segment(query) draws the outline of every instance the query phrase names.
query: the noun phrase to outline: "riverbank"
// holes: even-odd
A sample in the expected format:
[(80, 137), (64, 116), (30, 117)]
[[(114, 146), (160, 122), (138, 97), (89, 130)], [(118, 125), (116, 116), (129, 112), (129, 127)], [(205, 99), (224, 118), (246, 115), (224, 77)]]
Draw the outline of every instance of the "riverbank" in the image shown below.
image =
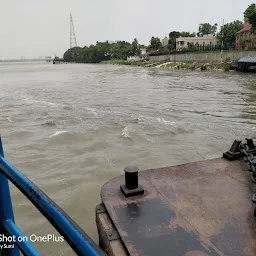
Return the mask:
[(211, 63), (203, 62), (205, 63), (197, 62), (178, 62), (162, 61), (158, 61), (146, 60), (133, 62), (124, 60), (110, 60), (101, 62), (102, 63), (116, 65), (128, 65), (141, 67), (152, 68), (159, 68), (167, 70), (187, 70), (208, 71), (222, 71), (226, 72), (230, 70), (230, 65), (227, 63)]

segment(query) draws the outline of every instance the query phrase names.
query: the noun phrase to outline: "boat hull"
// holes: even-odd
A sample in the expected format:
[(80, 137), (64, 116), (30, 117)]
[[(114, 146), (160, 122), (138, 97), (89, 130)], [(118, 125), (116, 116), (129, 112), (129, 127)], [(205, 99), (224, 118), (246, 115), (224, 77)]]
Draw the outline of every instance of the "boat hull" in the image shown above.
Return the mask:
[[(143, 171), (139, 173), (139, 183), (145, 191), (143, 195), (126, 198), (119, 188), (124, 184), (124, 176), (116, 177), (105, 184), (101, 191), (102, 204), (106, 209), (105, 213), (112, 225), (113, 230), (118, 234), (115, 238), (120, 248), (128, 255), (144, 255), (151, 256), (155, 255), (168, 256), (183, 255), (187, 256), (234, 255), (255, 255), (256, 248), (255, 241), (255, 220), (253, 213), (252, 193), (256, 190), (256, 185), (251, 182), (250, 175), (243, 160), (229, 161), (223, 158), (215, 159), (169, 167)], [(103, 249), (110, 250), (107, 245), (108, 236), (102, 237), (109, 229), (105, 228), (98, 216), (98, 228), (100, 240), (105, 241)], [(110, 255), (119, 255), (112, 252)]]

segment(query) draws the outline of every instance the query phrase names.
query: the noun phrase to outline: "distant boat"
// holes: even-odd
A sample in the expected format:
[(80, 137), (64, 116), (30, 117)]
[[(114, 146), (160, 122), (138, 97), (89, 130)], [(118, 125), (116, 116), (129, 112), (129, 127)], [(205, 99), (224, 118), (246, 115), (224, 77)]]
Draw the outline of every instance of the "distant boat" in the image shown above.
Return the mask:
[(53, 64), (60, 64), (64, 63), (64, 59), (62, 58), (60, 58), (56, 56), (55, 57), (53, 60)]

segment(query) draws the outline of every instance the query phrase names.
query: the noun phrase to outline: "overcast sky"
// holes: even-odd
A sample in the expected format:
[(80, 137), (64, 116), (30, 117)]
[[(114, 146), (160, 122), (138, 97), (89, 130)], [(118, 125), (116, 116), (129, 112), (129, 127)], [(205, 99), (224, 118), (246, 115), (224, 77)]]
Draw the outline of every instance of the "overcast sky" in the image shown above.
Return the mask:
[(90, 45), (98, 41), (108, 41), (121, 40), (132, 41), (134, 37), (138, 38), (140, 43), (147, 45), (152, 35), (162, 38), (172, 30), (198, 32), (198, 24), (208, 22), (221, 24), (223, 19), (227, 22), (239, 19), (243, 21), (243, 11), (254, 1), (248, 0), (213, 0), (211, 1), (203, 0), (105, 0), (0, 0), (0, 58), (11, 58), (47, 56), (62, 55), (69, 47), (69, 13), (72, 12), (78, 46)]

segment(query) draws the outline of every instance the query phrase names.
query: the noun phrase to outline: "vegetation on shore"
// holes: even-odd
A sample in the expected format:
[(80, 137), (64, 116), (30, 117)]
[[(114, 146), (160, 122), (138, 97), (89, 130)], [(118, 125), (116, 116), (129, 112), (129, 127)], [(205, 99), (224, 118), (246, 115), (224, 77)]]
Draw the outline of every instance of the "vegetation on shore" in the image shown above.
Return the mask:
[(254, 3), (250, 5), (249, 5), (247, 9), (245, 10), (244, 15), (244, 20), (252, 25), (251, 30), (251, 32), (252, 34), (256, 32), (256, 4)]
[(159, 61), (153, 61), (147, 60), (132, 62), (130, 61), (113, 59), (113, 60), (104, 61), (102, 62), (103, 64), (124, 65), (128, 65), (141, 67), (150, 68), (159, 68), (167, 70), (188, 70), (209, 71), (225, 71), (225, 72), (230, 70), (230, 66), (228, 62), (222, 63), (209, 63), (189, 62), (179, 62)]
[[(220, 33), (217, 33), (217, 28), (218, 24), (216, 23), (212, 25), (209, 23), (205, 23), (199, 24), (198, 32), (172, 31), (169, 34), (169, 38), (166, 38), (168, 42), (165, 41), (163, 46), (160, 38), (152, 36), (148, 46), (140, 45), (136, 37), (131, 44), (125, 41), (109, 42), (110, 41), (102, 42), (97, 41), (95, 45), (80, 47), (75, 47), (70, 49), (65, 52), (63, 57), (65, 62), (88, 63), (99, 63), (103, 61), (112, 60), (116, 61), (116, 59), (123, 61), (127, 59), (127, 57), (139, 55), (141, 47), (146, 47), (148, 51), (149, 56), (164, 55), (172, 54), (193, 53), (210, 52), (224, 50), (230, 50), (235, 48), (236, 38), (237, 33), (243, 26), (243, 22), (238, 20), (237, 20), (220, 27)], [(176, 39), (180, 37), (193, 37), (196, 35), (202, 37), (211, 34), (217, 35), (218, 42), (217, 44), (201, 45), (198, 42), (194, 44), (193, 43), (189, 43), (187, 48), (181, 49), (176, 49)], [(252, 24), (252, 34), (256, 31), (256, 4), (252, 4), (244, 11), (244, 20)], [(254, 36), (246, 38), (240, 38), (239, 43), (241, 48), (245, 48), (246, 44), (250, 43), (249, 48), (256, 50)]]
[(130, 56), (138, 55), (140, 51), (140, 47), (136, 38), (135, 38), (133, 42), (131, 43), (124, 41), (119, 41), (112, 43), (107, 42), (109, 41), (103, 42), (97, 42), (96, 45), (91, 45), (88, 47), (86, 46), (82, 48), (80, 47), (75, 47), (70, 49), (65, 52), (63, 57), (65, 62), (89, 63), (98, 63), (105, 60), (116, 59), (122, 60), (126, 60)]

